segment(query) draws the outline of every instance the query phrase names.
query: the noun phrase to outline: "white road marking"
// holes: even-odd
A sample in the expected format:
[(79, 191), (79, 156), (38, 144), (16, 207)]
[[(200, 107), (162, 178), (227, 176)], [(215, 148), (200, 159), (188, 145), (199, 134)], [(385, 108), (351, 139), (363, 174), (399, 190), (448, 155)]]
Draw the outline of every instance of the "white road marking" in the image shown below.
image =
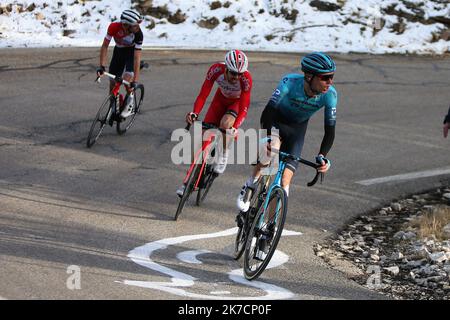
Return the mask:
[(198, 255), (207, 253), (211, 253), (211, 251), (205, 250), (193, 250), (189, 251), (185, 251), (178, 254), (177, 253), (177, 258), (183, 262), (187, 263), (198, 264), (202, 264), (202, 262), (195, 257)]
[(356, 183), (367, 186), (370, 185), (384, 183), (394, 181), (399, 181), (410, 180), (420, 178), (436, 176), (441, 175), (450, 174), (450, 167), (444, 167), (444, 168), (415, 172), (404, 174), (395, 175), (377, 178), (365, 180), (357, 181)]
[[(158, 264), (150, 259), (151, 256), (154, 251), (164, 249), (171, 245), (173, 245), (188, 241), (234, 235), (237, 231), (237, 227), (214, 233), (183, 236), (164, 239), (149, 243), (134, 249), (129, 252), (128, 257), (134, 262), (142, 266), (167, 275), (171, 277), (171, 282), (134, 281), (128, 280), (122, 281), (123, 284), (164, 291), (176, 295), (198, 299), (237, 300), (241, 300), (246, 299), (251, 300), (268, 299), (266, 300), (285, 299), (293, 298), (295, 294), (286, 289), (259, 281), (249, 281), (244, 278), (243, 269), (237, 269), (230, 272), (229, 277), (232, 281), (249, 286), (264, 290), (267, 295), (254, 297), (250, 296), (245, 297), (232, 297), (225, 295), (218, 295), (219, 291), (209, 294), (200, 294), (187, 291), (181, 287), (192, 287), (197, 279), (189, 275)], [(210, 251), (202, 250), (194, 250), (190, 251), (186, 251), (177, 256), (187, 263), (202, 263), (195, 258), (198, 254), (207, 253)], [(288, 256), (280, 251), (276, 250), (272, 259), (267, 268), (273, 268), (282, 264), (288, 261)], [(282, 235), (300, 235), (301, 233), (292, 231), (284, 230)], [(224, 294), (230, 294), (227, 292), (221, 292)]]

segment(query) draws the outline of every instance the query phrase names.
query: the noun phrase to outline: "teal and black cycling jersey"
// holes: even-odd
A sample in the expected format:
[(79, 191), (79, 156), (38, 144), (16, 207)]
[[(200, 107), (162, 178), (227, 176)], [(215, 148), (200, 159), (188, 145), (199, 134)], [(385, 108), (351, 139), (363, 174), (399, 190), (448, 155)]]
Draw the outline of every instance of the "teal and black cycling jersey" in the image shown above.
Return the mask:
[(335, 126), (336, 120), (337, 93), (334, 87), (330, 86), (329, 90), (326, 93), (317, 95), (313, 97), (308, 97), (305, 92), (304, 87), (304, 76), (299, 74), (287, 74), (279, 83), (277, 87), (273, 93), (269, 103), (273, 107), (288, 121), (291, 123), (300, 123), (307, 120), (316, 112), (322, 108), (324, 108), (325, 114), (325, 125), (330, 126)]

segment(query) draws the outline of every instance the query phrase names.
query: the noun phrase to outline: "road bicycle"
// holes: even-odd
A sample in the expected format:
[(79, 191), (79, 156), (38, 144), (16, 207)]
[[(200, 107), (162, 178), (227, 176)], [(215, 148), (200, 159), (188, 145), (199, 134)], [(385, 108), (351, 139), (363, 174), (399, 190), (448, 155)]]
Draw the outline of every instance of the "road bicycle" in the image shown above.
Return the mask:
[[(244, 274), (247, 280), (254, 280), (263, 272), (269, 263), (276, 249), (278, 243), (281, 236), (287, 213), (287, 206), (288, 198), (285, 191), (281, 186), (281, 180), (286, 164), (287, 159), (295, 160), (303, 164), (311, 167), (317, 169), (319, 165), (301, 158), (298, 158), (283, 152), (279, 152), (279, 164), (274, 179), (271, 173), (265, 173), (263, 169), (254, 189), (248, 188), (244, 197), (244, 201), (250, 200), (250, 209), (246, 212), (239, 212), (236, 218), (238, 228), (238, 232), (235, 239), (235, 248), (234, 257), (237, 261), (244, 254)], [(319, 178), (323, 179), (323, 174), (317, 171), (313, 180), (307, 183), (308, 187), (312, 186), (317, 182)]]
[[(196, 205), (199, 206), (204, 202), (209, 191), (214, 181), (218, 175), (214, 170), (214, 164), (210, 163), (214, 156), (222, 148), (216, 148), (217, 144), (223, 140), (221, 139), (216, 139), (218, 131), (226, 134), (226, 130), (220, 128), (211, 124), (202, 122), (202, 127), (204, 130), (208, 130), (209, 135), (205, 141), (203, 141), (201, 148), (197, 151), (191, 164), (183, 181), (185, 188), (183, 195), (180, 198), (176, 213), (174, 219), (176, 222), (191, 194), (197, 190)], [(188, 132), (190, 128), (190, 124), (189, 123), (185, 128)]]
[[(92, 147), (96, 142), (107, 124), (112, 127), (116, 121), (116, 130), (119, 135), (122, 135), (130, 129), (134, 122), (136, 116), (140, 111), (140, 110), (144, 96), (144, 86), (138, 82), (132, 90), (134, 98), (133, 99), (133, 111), (131, 115), (125, 118), (121, 117), (120, 115), (123, 110), (125, 102), (128, 102), (128, 94), (124, 95), (119, 91), (122, 85), (130, 86), (130, 83), (118, 76), (106, 72), (102, 73), (116, 82), (113, 88), (101, 105), (92, 124), (88, 135), (86, 144), (88, 148)], [(141, 62), (140, 68), (148, 68), (148, 64), (144, 62)], [(95, 81), (100, 83), (101, 77), (100, 76)]]

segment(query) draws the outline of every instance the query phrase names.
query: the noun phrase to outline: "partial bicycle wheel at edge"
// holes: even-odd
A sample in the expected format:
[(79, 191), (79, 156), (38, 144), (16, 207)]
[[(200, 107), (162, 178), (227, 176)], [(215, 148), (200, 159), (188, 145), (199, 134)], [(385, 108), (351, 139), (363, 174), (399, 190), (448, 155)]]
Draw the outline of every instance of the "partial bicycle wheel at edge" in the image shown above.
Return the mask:
[[(125, 133), (126, 131), (130, 129), (134, 122), (136, 117), (140, 110), (141, 106), (144, 96), (144, 86), (140, 83), (134, 90), (134, 99), (135, 109), (134, 113), (125, 119), (121, 119), (121, 121), (118, 121), (116, 127), (117, 133), (121, 135)], [(122, 111), (121, 109), (120, 112)]]
[(183, 195), (180, 199), (176, 213), (174, 219), (176, 221), (181, 213), (183, 209), (185, 204), (193, 191), (195, 184), (196, 181), (201, 169), (201, 164), (196, 164), (192, 171), (188, 180), (186, 184), (185, 190)]
[[(264, 206), (261, 206), (254, 220), (247, 239), (244, 256), (244, 274), (246, 279), (253, 280), (257, 278), (265, 269), (269, 263), (275, 251), (283, 230), (287, 212), (287, 197), (285, 191), (280, 187), (276, 187), (271, 193), (267, 211), (264, 213)], [(262, 261), (258, 260), (255, 258), (258, 248), (259, 239), (263, 234), (267, 227), (270, 214), (268, 212), (270, 205), (275, 199), (277, 201), (275, 218), (276, 216), (274, 234), (269, 244), (269, 249)], [(262, 214), (264, 219), (259, 224)]]
[(101, 134), (107, 122), (112, 115), (112, 107), (114, 102), (115, 104), (115, 99), (113, 95), (109, 95), (104, 101), (101, 106), (97, 113), (95, 118), (91, 126), (88, 136), (86, 144), (89, 149), (95, 143)]

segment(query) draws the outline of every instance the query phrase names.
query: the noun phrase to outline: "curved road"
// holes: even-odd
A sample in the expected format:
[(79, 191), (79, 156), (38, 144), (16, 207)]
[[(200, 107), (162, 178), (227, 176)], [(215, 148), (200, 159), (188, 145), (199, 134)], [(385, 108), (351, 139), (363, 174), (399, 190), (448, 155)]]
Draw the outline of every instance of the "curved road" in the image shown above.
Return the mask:
[[(450, 58), (358, 55), (336, 55), (338, 70), (335, 83), (340, 96), (337, 114), (337, 136), (330, 156), (333, 166), (324, 183), (308, 190), (305, 186), (313, 173), (301, 167), (292, 187), (285, 235), (281, 240), (272, 264), (257, 281), (250, 283), (242, 279), (242, 264), (231, 259), (235, 228), (235, 197), (249, 171), (248, 165), (231, 165), (216, 182), (204, 206), (200, 208), (188, 205), (177, 223), (172, 220), (178, 201), (175, 191), (187, 168), (171, 163), (171, 151), (176, 143), (170, 140), (172, 131), (183, 126), (184, 114), (191, 108), (209, 64), (222, 59), (223, 52), (144, 51), (143, 58), (151, 64), (151, 70), (144, 70), (141, 77), (148, 93), (134, 127), (124, 136), (118, 136), (109, 126), (93, 149), (85, 148), (85, 140), (91, 122), (106, 91), (106, 80), (100, 85), (93, 82), (98, 53), (96, 49), (67, 48), (63, 49), (0, 49), (0, 270), (0, 297), (8, 299), (362, 299), (381, 299), (385, 298), (358, 285), (341, 272), (331, 269), (313, 253), (312, 246), (338, 231), (349, 219), (403, 196), (448, 183), (450, 176), (448, 153), (450, 141), (442, 138), (441, 124), (450, 100)], [(300, 55), (249, 52), (250, 66), (254, 79), (252, 103), (244, 128), (257, 127), (262, 109), (282, 75), (296, 70)], [(323, 132), (323, 116), (320, 111), (310, 122), (303, 155), (311, 159), (318, 150)], [(432, 171), (424, 176), (403, 176), (379, 180), (371, 179)]]

